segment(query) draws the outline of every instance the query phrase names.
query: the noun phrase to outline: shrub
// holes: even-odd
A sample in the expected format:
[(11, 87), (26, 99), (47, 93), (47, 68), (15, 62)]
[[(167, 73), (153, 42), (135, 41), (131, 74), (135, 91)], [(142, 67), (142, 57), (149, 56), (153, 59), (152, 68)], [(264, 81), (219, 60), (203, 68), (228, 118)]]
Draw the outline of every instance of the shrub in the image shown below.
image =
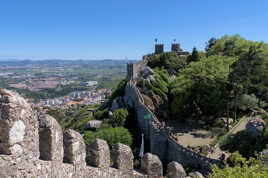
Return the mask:
[(240, 96), (238, 101), (238, 105), (239, 109), (243, 110), (243, 111), (255, 109), (258, 107), (258, 101), (257, 97), (253, 94), (250, 95), (244, 94)]
[(89, 145), (92, 141), (93, 139), (98, 138), (102, 139), (107, 141), (107, 142), (111, 149), (116, 143), (122, 143), (131, 146), (133, 140), (131, 135), (129, 131), (126, 129), (122, 127), (116, 127), (114, 128), (105, 128), (95, 131), (97, 132), (90, 131), (86, 131), (84, 137), (86, 145)]
[(230, 157), (229, 157), (227, 161), (228, 161), (229, 165), (233, 166), (231, 167), (238, 166), (243, 166), (244, 163), (246, 159), (240, 154), (239, 153), (237, 150), (236, 152), (232, 153)]
[(124, 126), (126, 120), (128, 116), (128, 111), (125, 109), (118, 109), (118, 110), (114, 112), (112, 117), (113, 118), (109, 119), (109, 124), (113, 125), (111, 126), (114, 127)]
[(236, 162), (236, 164), (232, 167), (231, 167), (228, 165), (227, 164), (223, 170), (215, 165), (212, 166), (212, 173), (211, 173), (207, 176), (210, 178), (257, 178), (268, 178), (268, 169), (267, 164), (262, 162), (262, 161), (251, 158), (247, 161), (243, 157), (237, 153), (236, 154), (234, 157), (234, 162)]
[(248, 158), (251, 156), (255, 156), (255, 151), (259, 152), (260, 151), (265, 148), (265, 147), (268, 142), (268, 137), (264, 135), (263, 137), (259, 137), (257, 138), (250, 133), (245, 130), (246, 131), (241, 131), (233, 135), (230, 135), (225, 138), (220, 144), (220, 145), (223, 150), (227, 150), (231, 152), (239, 151), (240, 154), (244, 157)]
[(94, 116), (95, 118), (100, 120), (101, 119), (107, 118), (108, 116), (108, 109), (110, 108), (107, 108), (103, 110), (99, 110), (94, 113)]

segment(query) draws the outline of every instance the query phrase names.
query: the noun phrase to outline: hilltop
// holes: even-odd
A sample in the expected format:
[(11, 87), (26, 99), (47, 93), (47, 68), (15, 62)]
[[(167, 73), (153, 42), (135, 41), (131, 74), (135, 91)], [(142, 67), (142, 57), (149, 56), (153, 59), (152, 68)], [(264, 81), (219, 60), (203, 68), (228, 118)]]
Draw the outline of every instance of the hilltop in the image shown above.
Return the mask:
[[(259, 175), (263, 174), (266, 170), (265, 166), (260, 163), (254, 165), (258, 165), (260, 170), (256, 172), (255, 168), (248, 163), (242, 161), (240, 166), (234, 163), (239, 156), (249, 159), (257, 158), (255, 152), (265, 151), (268, 138), (268, 133), (262, 130), (258, 137), (252, 136), (248, 125), (246, 119), (254, 119), (254, 116), (261, 118), (263, 124), (262, 128), (267, 128), (267, 116), (265, 110), (267, 110), (268, 92), (267, 94), (268, 84), (268, 45), (262, 42), (255, 42), (244, 39), (238, 35), (230, 36), (226, 35), (219, 39), (211, 38), (207, 43), (205, 51), (198, 51), (195, 47), (190, 54), (184, 53), (180, 53), (174, 49), (170, 52), (163, 52), (161, 45), (156, 45), (156, 52), (145, 56), (141, 62), (137, 64), (129, 64), (127, 79), (121, 81), (111, 98), (106, 108), (107, 115), (103, 115), (102, 119), (111, 115), (119, 108), (134, 108), (139, 127), (146, 136), (150, 146), (150, 151), (158, 155), (160, 159), (170, 161), (169, 155), (171, 150), (169, 139), (174, 138), (179, 145), (194, 152), (212, 159), (229, 161), (229, 165), (236, 167), (232, 168), (228, 167), (221, 171), (214, 168), (215, 172), (210, 176), (215, 176), (227, 174), (227, 170), (232, 172), (238, 169), (248, 169), (245, 175), (253, 172)], [(177, 161), (187, 167), (192, 167), (192, 169), (205, 170), (204, 165), (189, 162), (184, 159), (179, 160), (173, 157)], [(151, 130), (155, 128), (152, 123), (146, 121), (147, 116), (154, 122), (158, 122), (160, 127), (159, 133)], [(172, 137), (165, 137), (165, 131), (160, 128), (166, 129)], [(141, 100), (139, 104), (133, 100)], [(182, 156), (185, 153), (176, 152)], [(188, 158), (196, 161), (196, 159), (185, 156)], [(238, 139), (245, 139), (237, 143)], [(157, 148), (160, 144), (162, 148)]]

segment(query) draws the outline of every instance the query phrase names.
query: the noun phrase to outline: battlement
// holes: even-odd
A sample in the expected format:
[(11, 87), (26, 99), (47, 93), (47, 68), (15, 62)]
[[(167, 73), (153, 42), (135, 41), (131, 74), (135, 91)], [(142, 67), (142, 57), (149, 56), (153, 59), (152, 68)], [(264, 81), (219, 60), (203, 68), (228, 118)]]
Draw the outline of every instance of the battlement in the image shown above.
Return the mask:
[[(40, 115), (32, 110), (28, 103), (18, 94), (4, 89), (0, 89), (0, 177), (53, 177), (95, 178), (110, 178), (114, 177), (131, 178), (143, 178), (147, 177), (158, 178), (163, 176), (163, 167), (159, 158), (155, 155), (148, 153), (143, 157), (140, 171), (135, 171), (133, 167), (133, 153), (129, 146), (119, 143), (115, 145), (111, 151), (113, 156), (113, 165), (111, 166), (109, 146), (105, 140), (97, 139), (93, 140), (87, 149), (82, 136), (77, 132), (73, 130), (68, 130), (63, 132), (60, 126), (54, 118), (48, 115), (42, 114)], [(171, 175), (179, 171), (175, 167), (169, 170)], [(86, 166), (86, 158), (90, 164)], [(169, 176), (169, 178), (175, 178), (175, 176)]]
[(176, 52), (182, 52), (182, 50), (179, 43), (173, 43), (171, 46), (171, 51)]
[(155, 44), (155, 54), (160, 54), (164, 52), (164, 44)]

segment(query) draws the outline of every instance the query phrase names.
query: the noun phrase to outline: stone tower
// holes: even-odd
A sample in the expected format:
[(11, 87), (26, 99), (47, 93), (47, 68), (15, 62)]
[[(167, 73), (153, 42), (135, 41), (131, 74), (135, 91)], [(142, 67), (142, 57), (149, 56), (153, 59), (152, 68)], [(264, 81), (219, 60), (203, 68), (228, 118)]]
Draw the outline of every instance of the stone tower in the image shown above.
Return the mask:
[(164, 44), (155, 44), (155, 54), (160, 54), (164, 52)]
[(179, 43), (172, 43), (171, 47), (171, 51), (178, 53), (178, 52), (182, 52), (182, 48), (181, 50), (180, 45)]

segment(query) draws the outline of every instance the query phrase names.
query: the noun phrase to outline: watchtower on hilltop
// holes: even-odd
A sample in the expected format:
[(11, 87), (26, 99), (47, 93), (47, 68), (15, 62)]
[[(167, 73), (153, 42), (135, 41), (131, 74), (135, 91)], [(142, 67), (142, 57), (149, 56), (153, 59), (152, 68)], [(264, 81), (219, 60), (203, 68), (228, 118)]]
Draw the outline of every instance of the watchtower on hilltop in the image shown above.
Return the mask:
[(164, 52), (164, 44), (155, 44), (155, 54), (160, 54)]
[(178, 52), (182, 52), (183, 50), (181, 48), (179, 43), (172, 43), (171, 47), (171, 51), (178, 53)]

